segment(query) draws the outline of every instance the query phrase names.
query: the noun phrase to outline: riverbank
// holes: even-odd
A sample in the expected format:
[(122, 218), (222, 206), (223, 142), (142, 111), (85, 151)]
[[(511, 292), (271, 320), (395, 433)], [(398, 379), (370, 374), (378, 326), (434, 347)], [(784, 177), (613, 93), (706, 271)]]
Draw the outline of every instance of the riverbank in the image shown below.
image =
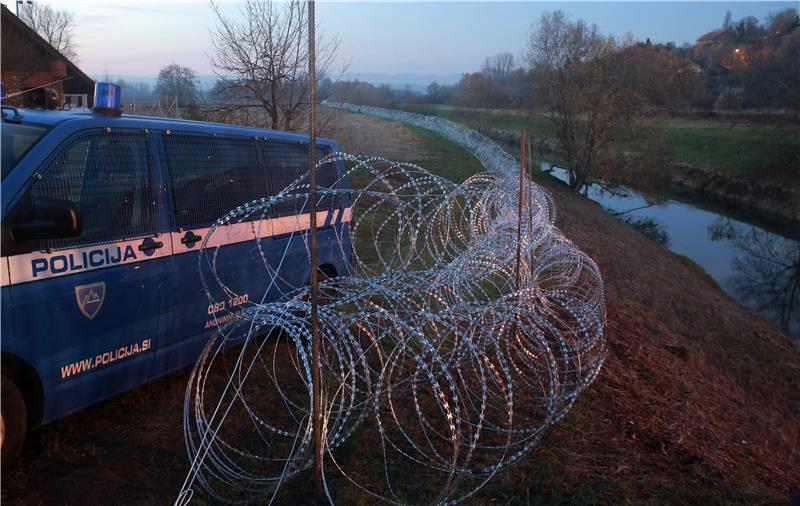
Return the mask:
[(768, 182), (764, 183), (740, 178), (701, 168), (678, 164), (673, 166), (670, 192), (702, 201), (706, 200), (721, 205), (733, 207), (743, 211), (753, 211), (760, 219), (770, 222), (784, 223), (788, 226), (794, 225), (800, 231), (800, 190), (791, 186)]
[[(583, 393), (568, 416), (543, 439), (541, 445), (463, 504), (594, 504), (598, 503), (717, 504), (783, 503), (800, 487), (800, 348), (774, 327), (729, 298), (683, 257), (671, 253), (605, 212), (600, 206), (548, 180), (543, 180), (555, 200), (558, 212), (557, 226), (600, 266), (606, 286), (608, 354), (599, 378)], [(182, 370), (34, 431), (20, 458), (20, 466), (2, 480), (2, 502), (10, 504), (149, 504), (173, 502), (189, 467), (184, 446), (182, 420), (184, 394), (190, 370)], [(403, 124), (343, 112), (337, 129), (329, 133), (347, 151), (412, 161), (454, 179), (481, 169), (472, 157), (437, 135), (423, 136)], [(341, 479), (333, 482), (332, 491), (337, 504), (369, 504), (365, 495)], [(287, 487), (274, 504), (304, 504), (297, 496), (310, 490), (311, 475), (298, 477), (299, 486)], [(377, 448), (364, 443), (355, 450), (346, 445), (340, 449), (364, 466), (375, 466)], [(199, 504), (212, 501), (197, 490)], [(208, 383), (226, 381), (225, 375), (216, 375)]]
[[(601, 206), (546, 178), (539, 181), (552, 192), (558, 211), (558, 227), (599, 264), (607, 290), (609, 355), (599, 378), (583, 395), (567, 418), (546, 438), (542, 446), (482, 492), (476, 504), (498, 498), (511, 502), (582, 503), (644, 502), (698, 504), (783, 502), (800, 487), (800, 372), (800, 342), (794, 342), (776, 328), (731, 299), (698, 267), (685, 257), (670, 252), (605, 212)], [(371, 137), (384, 128), (399, 128), (402, 124), (348, 113), (341, 121), (368, 123)], [(360, 136), (340, 140), (345, 149), (363, 151)], [(437, 145), (423, 144), (428, 152), (437, 151)], [(369, 148), (380, 154), (381, 145), (373, 144)]]
[[(659, 188), (659, 194), (669, 197), (676, 197), (735, 209), (740, 213), (752, 213), (756, 219), (772, 224), (777, 228), (784, 229), (800, 227), (800, 188), (790, 183), (762, 182), (708, 169), (672, 162), (668, 168), (670, 182), (667, 188)], [(506, 146), (518, 148), (521, 137), (521, 133), (507, 130), (489, 128), (480, 130), (484, 135)], [(559, 160), (559, 144), (556, 138), (542, 138), (535, 141), (535, 150), (540, 157)], [(636, 181), (622, 180), (625, 185), (636, 187)]]
[[(662, 118), (642, 121), (642, 128), (661, 130), (665, 150), (670, 161), (667, 171), (671, 177), (669, 187), (659, 189), (664, 194), (699, 200), (754, 213), (762, 220), (773, 221), (780, 227), (800, 227), (800, 128), (788, 124), (772, 125), (757, 123)], [(544, 157), (558, 157), (559, 147), (552, 125), (545, 117), (514, 111), (468, 109), (445, 106), (413, 106), (409, 111), (437, 116), (468, 126), (501, 143), (518, 146), (522, 128), (527, 128), (536, 141), (537, 151)], [(636, 187), (636, 182), (627, 179), (619, 182)]]

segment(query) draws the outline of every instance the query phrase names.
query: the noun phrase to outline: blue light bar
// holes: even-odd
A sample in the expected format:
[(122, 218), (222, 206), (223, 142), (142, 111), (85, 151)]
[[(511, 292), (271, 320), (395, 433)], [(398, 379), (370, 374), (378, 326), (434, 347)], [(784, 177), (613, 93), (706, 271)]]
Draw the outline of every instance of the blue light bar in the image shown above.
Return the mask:
[(112, 83), (97, 82), (95, 85), (93, 111), (114, 115), (121, 115), (121, 90), (120, 86)]

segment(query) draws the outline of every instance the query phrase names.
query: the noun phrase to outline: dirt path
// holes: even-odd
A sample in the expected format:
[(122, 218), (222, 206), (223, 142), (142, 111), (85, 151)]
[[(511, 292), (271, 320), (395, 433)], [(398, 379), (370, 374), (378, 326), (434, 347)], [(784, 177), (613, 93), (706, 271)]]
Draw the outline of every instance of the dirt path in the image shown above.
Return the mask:
[[(560, 228), (599, 264), (606, 283), (608, 314), (608, 358), (599, 379), (581, 396), (572, 412), (544, 441), (540, 448), (492, 482), (472, 503), (526, 504), (530, 501), (716, 503), (781, 502), (800, 487), (800, 349), (783, 334), (726, 296), (687, 260), (673, 254), (612, 217), (595, 204), (554, 185), (550, 187), (557, 202)], [(183, 395), (189, 371), (185, 369), (36, 431), (27, 443), (18, 468), (2, 480), (2, 504), (165, 504), (173, 501), (188, 468), (182, 433)], [(334, 133), (346, 150), (403, 159), (424, 159), (424, 145), (401, 125), (359, 115), (347, 115), (343, 133)]]

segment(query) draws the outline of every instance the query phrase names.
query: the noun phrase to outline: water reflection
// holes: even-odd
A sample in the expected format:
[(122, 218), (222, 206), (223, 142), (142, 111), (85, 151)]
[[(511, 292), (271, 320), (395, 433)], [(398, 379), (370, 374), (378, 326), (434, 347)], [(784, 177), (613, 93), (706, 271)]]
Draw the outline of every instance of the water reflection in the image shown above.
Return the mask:
[[(733, 298), (782, 328), (786, 332), (796, 338), (800, 338), (800, 265), (800, 243), (797, 235), (786, 236), (727, 216), (723, 213), (702, 208), (695, 204), (668, 199), (661, 201), (628, 188), (618, 188), (616, 192), (608, 192), (601, 186), (593, 184), (587, 190), (587, 196), (621, 219), (631, 222), (646, 235), (663, 244), (673, 252), (686, 256), (702, 267)], [(566, 172), (557, 166), (547, 171), (559, 179), (567, 180)]]
[[(623, 215), (618, 215), (619, 219), (627, 223), (644, 235), (665, 247), (669, 247), (669, 235), (664, 226), (660, 221), (655, 219), (646, 217), (644, 218), (634, 217)], [(613, 211), (608, 211), (614, 214)]]
[(800, 242), (787, 239), (754, 227), (744, 227), (725, 217), (719, 217), (708, 228), (709, 239), (716, 242), (725, 241), (735, 248), (736, 252), (731, 265), (733, 274), (726, 281), (727, 286), (742, 303), (779, 325), (781, 329), (795, 337), (800, 337)]

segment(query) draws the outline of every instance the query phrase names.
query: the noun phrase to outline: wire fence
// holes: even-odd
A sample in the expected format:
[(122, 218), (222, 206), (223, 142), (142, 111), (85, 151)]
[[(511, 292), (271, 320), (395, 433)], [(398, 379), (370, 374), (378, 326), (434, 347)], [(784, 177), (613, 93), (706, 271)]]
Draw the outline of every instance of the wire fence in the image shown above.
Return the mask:
[[(602, 280), (597, 265), (554, 226), (555, 207), (549, 193), (531, 181), (520, 182), (517, 162), (494, 143), (475, 132), (441, 119), (371, 108), (368, 112), (430, 128), (469, 148), (491, 173), (479, 174), (458, 185), (412, 164), (335, 154), (319, 163), (345, 162), (351, 189), (320, 189), (319, 198), (352, 199), (352, 222), (338, 230), (332, 249), (351, 262), (352, 272), (319, 283), (327, 303), (319, 308), (325, 472), (325, 495), (332, 504), (331, 478), (350, 483), (366, 497), (390, 503), (453, 504), (473, 495), (500, 471), (535, 449), (547, 428), (559, 421), (598, 373), (605, 357), (605, 306)], [(190, 377), (184, 405), (184, 429), (191, 467), (176, 503), (188, 503), (198, 485), (209, 496), (224, 502), (270, 501), (301, 472), (313, 466), (311, 333), (309, 291), (306, 286), (269, 301), (283, 269), (295, 260), (286, 249), (277, 265), (268, 259), (257, 230), (253, 249), (259, 252), (270, 287), (229, 314), (218, 315), (219, 331), (206, 347)], [(250, 202), (222, 216), (205, 238), (199, 261), (207, 293), (223, 291), (237, 297), (223, 272), (216, 270), (219, 239), (240, 223), (260, 222), (285, 200), (308, 199), (308, 173), (277, 195)], [(369, 454), (370, 465), (359, 465), (348, 446)], [(309, 249), (308, 234), (302, 230), (292, 234)], [(223, 360), (231, 344), (241, 344), (230, 361)], [(215, 373), (227, 379), (223, 384), (211, 384)], [(368, 108), (339, 105), (360, 113)]]

